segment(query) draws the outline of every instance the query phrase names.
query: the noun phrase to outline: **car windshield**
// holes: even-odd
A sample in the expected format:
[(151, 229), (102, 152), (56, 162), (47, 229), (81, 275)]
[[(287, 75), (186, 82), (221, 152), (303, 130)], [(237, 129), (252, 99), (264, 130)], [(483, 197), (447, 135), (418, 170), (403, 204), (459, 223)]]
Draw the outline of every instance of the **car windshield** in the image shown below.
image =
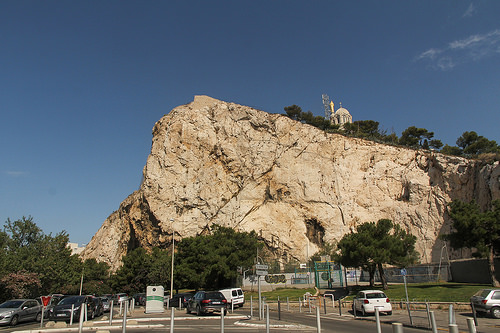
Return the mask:
[(480, 296), (484, 298), (486, 298), (489, 294), (492, 291), (489, 289), (484, 289), (480, 290), (473, 295), (476, 296)]
[(0, 308), (16, 308), (20, 307), (23, 303), (23, 301), (19, 300), (9, 300), (11, 301), (7, 301), (1, 304), (0, 303)]
[(81, 304), (84, 298), (83, 296), (70, 296), (62, 299), (58, 304), (59, 305), (76, 304)]
[(208, 299), (222, 299), (223, 297), (222, 293), (218, 292), (207, 292), (205, 298)]
[(380, 292), (381, 293), (367, 293), (366, 296), (367, 299), (385, 298), (386, 298), (386, 295), (384, 293)]

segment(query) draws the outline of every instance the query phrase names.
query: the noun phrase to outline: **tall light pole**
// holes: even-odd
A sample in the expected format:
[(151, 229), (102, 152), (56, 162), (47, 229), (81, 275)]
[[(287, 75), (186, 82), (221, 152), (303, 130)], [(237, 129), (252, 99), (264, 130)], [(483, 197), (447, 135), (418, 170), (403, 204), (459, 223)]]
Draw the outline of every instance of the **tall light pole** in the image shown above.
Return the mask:
[(174, 234), (175, 236), (174, 224), (174, 220), (172, 219), (170, 219), (170, 221), (172, 225), (172, 251), (171, 260), (171, 279), (170, 298), (174, 297), (173, 296), (173, 282), (174, 264), (174, 257), (175, 243)]

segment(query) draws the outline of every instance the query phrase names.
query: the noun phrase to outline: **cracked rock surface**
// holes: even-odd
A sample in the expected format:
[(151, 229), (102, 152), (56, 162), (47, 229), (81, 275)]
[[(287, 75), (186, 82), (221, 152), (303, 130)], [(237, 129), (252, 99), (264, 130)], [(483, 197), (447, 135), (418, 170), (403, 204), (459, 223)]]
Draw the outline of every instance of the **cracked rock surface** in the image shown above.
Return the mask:
[(328, 133), (278, 114), (271, 114), (245, 106), (221, 101), (205, 96), (196, 96), (192, 103), (177, 107), (158, 121), (154, 126), (151, 152), (144, 167), (141, 187), (122, 202), (119, 208), (108, 217), (86, 248), (82, 256), (107, 262), (116, 270), (120, 265), (122, 256), (135, 247), (169, 247), (173, 232), (176, 240), (199, 234), (215, 223), (242, 231), (255, 230), (279, 258), (304, 260), (316, 252), (324, 242), (335, 242), (359, 224), (388, 217), (417, 237), (417, 248), (424, 263), (439, 260), (442, 243), (437, 236), (450, 230), (450, 222), (446, 214), (446, 206), (451, 200), (476, 201), (485, 207), (491, 199), (500, 199), (500, 168), (498, 163), (491, 165), (428, 151), (419, 151)]

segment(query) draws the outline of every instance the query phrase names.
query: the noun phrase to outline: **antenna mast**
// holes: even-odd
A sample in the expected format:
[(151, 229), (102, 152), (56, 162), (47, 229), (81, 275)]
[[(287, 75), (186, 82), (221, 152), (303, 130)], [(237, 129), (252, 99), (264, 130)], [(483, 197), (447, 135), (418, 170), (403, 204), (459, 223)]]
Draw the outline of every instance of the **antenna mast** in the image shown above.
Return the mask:
[(322, 94), (322, 100), (324, 108), (325, 119), (330, 120), (330, 105), (329, 107), (330, 100), (329, 96), (326, 94)]

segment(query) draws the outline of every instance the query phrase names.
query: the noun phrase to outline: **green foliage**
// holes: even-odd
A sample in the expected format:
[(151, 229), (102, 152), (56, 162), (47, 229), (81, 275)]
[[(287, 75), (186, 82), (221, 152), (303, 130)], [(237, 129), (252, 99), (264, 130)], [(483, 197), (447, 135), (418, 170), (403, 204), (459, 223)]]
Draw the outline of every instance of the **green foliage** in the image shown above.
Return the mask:
[(209, 289), (217, 289), (228, 287), (234, 283), (238, 275), (238, 267), (250, 268), (253, 264), (257, 249), (260, 246), (255, 232), (237, 232), (233, 229), (216, 225), (212, 225), (211, 234), (194, 237), (185, 238), (177, 245), (177, 252), (175, 257), (174, 284), (176, 288), (181, 288), (198, 289), (202, 288)]
[(125, 255), (122, 259), (123, 264), (111, 278), (111, 285), (116, 292), (125, 292), (131, 294), (138, 292), (144, 292), (147, 286), (150, 282), (148, 278), (148, 274), (152, 266), (153, 257), (147, 253), (145, 249), (141, 248), (136, 248)]
[(461, 156), (463, 153), (461, 148), (453, 146), (449, 146), (447, 143), (441, 150), (440, 152), (444, 154), (456, 156)]
[[(50, 234), (46, 234), (37, 226), (32, 217), (23, 217), (15, 221), (7, 220), (4, 225), (3, 231), (0, 231), (0, 298), (4, 299), (12, 296), (21, 295), (35, 297), (43, 294), (58, 293), (71, 291), (78, 292), (83, 263), (79, 257), (71, 254), (71, 250), (67, 246), (69, 236), (64, 230), (54, 236)], [(100, 284), (102, 289), (106, 289), (104, 285), (109, 274), (109, 265), (102, 263), (98, 263), (93, 259), (85, 263), (88, 273), (86, 282), (90, 283), (92, 278)], [(88, 292), (97, 292), (95, 288)]]
[(495, 270), (493, 262), (494, 256), (500, 252), (500, 200), (493, 200), (491, 210), (482, 212), (479, 206), (476, 202), (465, 203), (457, 200), (449, 204), (448, 213), (453, 222), (454, 231), (449, 234), (441, 236), (446, 240), (450, 241), (450, 245), (454, 248), (464, 248), (475, 249), (475, 255), (479, 257), (486, 257), (488, 261), (492, 283), (495, 287), (500, 285), (495, 276)]
[(4, 286), (7, 298), (33, 298), (38, 296), (41, 285), (40, 279), (38, 278), (38, 274), (26, 272), (25, 270), (21, 270), (21, 271), (9, 273), (4, 276), (0, 281)]
[(378, 268), (382, 281), (384, 289), (387, 287), (383, 270), (382, 264), (391, 264), (403, 267), (416, 262), (418, 258), (418, 253), (415, 248), (416, 237), (403, 230), (399, 225), (394, 225), (389, 219), (382, 219), (377, 222), (370, 222), (359, 225), (354, 232), (344, 235), (337, 245), (338, 251), (336, 258), (342, 265), (349, 267), (360, 267), (369, 272), (370, 278), (370, 284), (373, 288), (375, 271)]
[(329, 120), (321, 116), (314, 116), (311, 111), (303, 112), (300, 106), (292, 105), (284, 108), (286, 115), (290, 118), (316, 127), (323, 130), (333, 130), (338, 129), (338, 126), (331, 124)]
[(52, 237), (52, 234), (46, 235), (35, 223), (32, 217), (24, 217), (15, 221), (7, 220), (4, 226), (5, 261), (4, 268), (4, 274), (22, 271), (29, 273), (36, 273), (41, 282), (40, 292), (45, 293), (58, 292), (62, 286), (69, 283), (73, 283), (78, 280), (78, 272), (74, 269), (78, 266), (79, 258), (71, 255), (71, 251), (67, 246), (69, 237), (65, 231), (61, 232)]
[(414, 148), (426, 148), (424, 144), (426, 141), (424, 140), (429, 140), (433, 138), (434, 134), (433, 132), (429, 132), (426, 128), (418, 128), (414, 126), (410, 126), (405, 130), (403, 131), (399, 141), (400, 144), (406, 146)]

